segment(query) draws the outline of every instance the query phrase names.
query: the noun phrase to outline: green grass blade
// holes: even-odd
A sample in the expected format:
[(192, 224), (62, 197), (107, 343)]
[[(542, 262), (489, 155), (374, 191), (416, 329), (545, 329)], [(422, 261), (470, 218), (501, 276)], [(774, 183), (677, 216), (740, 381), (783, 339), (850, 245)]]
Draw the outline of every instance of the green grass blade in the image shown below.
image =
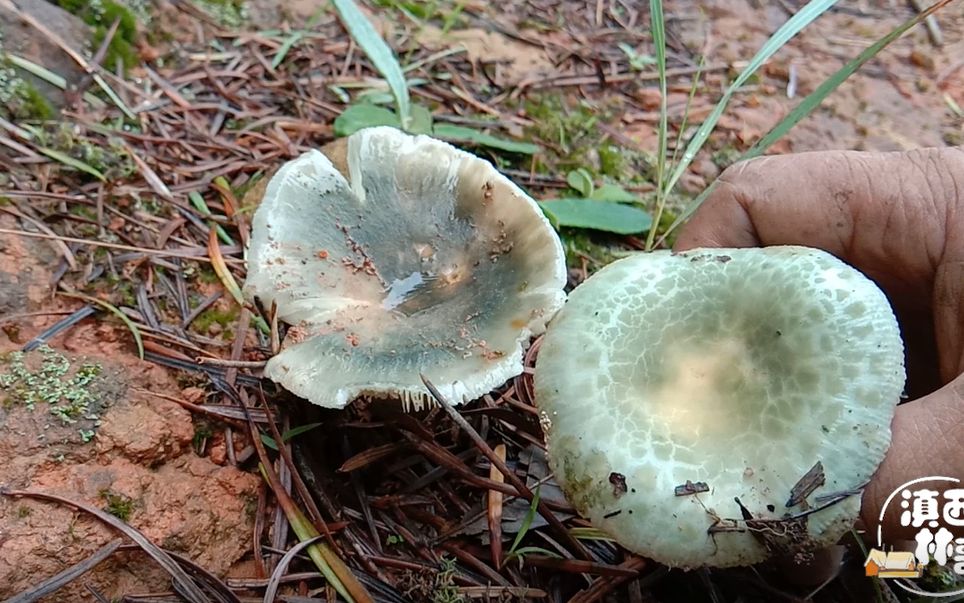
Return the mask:
[(406, 81), (401, 67), (394, 54), (353, 0), (332, 0), (344, 25), (353, 39), (362, 49), (371, 61), (373, 65), (386, 80), (396, 99), (396, 108), (403, 128), (407, 130), (410, 122), (410, 100)]
[[(3, 55), (15, 66), (43, 80), (48, 83), (61, 89), (66, 90), (68, 86), (66, 79), (62, 76), (38, 64), (34, 63), (23, 57), (11, 54)], [(133, 112), (99, 74), (93, 74), (92, 78), (116, 106), (131, 120), (136, 120), (137, 116)], [(102, 108), (107, 105), (99, 97), (85, 91), (82, 98), (94, 108)]]
[[(820, 84), (816, 90), (802, 100), (791, 112), (739, 158), (738, 161), (746, 160), (760, 155), (811, 112), (832, 92), (851, 75), (891, 43), (909, 30), (923, 21), (931, 14), (954, 0), (941, 0), (930, 7), (902, 24), (867, 48)], [(716, 186), (716, 180), (714, 183), (697, 196), (674, 221), (667, 229), (664, 238), (693, 214)]]
[(434, 126), (433, 133), (435, 137), (451, 142), (473, 144), (501, 150), (513, 153), (532, 155), (540, 151), (540, 147), (532, 143), (497, 137), (468, 127), (445, 123), (439, 123)]
[[(23, 57), (13, 54), (5, 53), (1, 55), (16, 67), (23, 70), (48, 83), (62, 90), (66, 90), (68, 86), (66, 79), (62, 76), (50, 70)], [(90, 93), (84, 93), (83, 98), (87, 102), (94, 108), (102, 108), (107, 105), (101, 99)]]
[[(242, 308), (246, 305), (242, 291), (233, 275), (228, 268), (225, 262), (219, 246), (217, 242), (217, 233), (216, 229), (212, 227), (209, 231), (208, 248), (208, 253), (212, 268), (218, 277), (225, 289)], [(258, 329), (265, 333), (270, 333), (270, 329), (265, 320), (260, 315), (254, 314), (253, 319)]]
[(278, 445), (274, 439), (274, 438), (264, 433), (260, 433), (260, 438), (263, 444), (267, 447), (275, 451), (279, 451)]
[(506, 561), (516, 558), (521, 558), (526, 555), (535, 554), (541, 555), (552, 558), (560, 559), (563, 557), (558, 553), (541, 547), (533, 546), (528, 547), (521, 547), (506, 555)]
[(105, 183), (107, 178), (100, 171), (86, 163), (57, 150), (47, 147), (40, 146), (37, 150), (48, 157), (68, 166), (88, 174)]
[[(660, 120), (658, 126), (658, 143), (656, 173), (656, 211), (652, 222), (659, 224), (660, 220), (670, 188), (664, 188), (666, 169), (667, 137), (668, 131), (668, 110), (666, 64), (666, 46), (664, 16), (662, 6), (662, 0), (650, 0), (651, 26), (653, 41), (656, 57), (657, 70), (659, 74), (660, 108)], [(651, 250), (655, 239), (657, 228), (650, 228), (646, 240), (646, 250)]]
[(570, 532), (575, 538), (583, 540), (591, 540), (614, 541), (614, 538), (607, 533), (597, 528), (587, 527), (574, 527), (569, 530)]
[(674, 166), (677, 165), (680, 150), (683, 148), (683, 137), (688, 124), (689, 113), (698, 88), (702, 74), (702, 70), (705, 65), (705, 56), (701, 55), (697, 70), (693, 77), (692, 84), (688, 96), (679, 128), (672, 159), (670, 163)]
[(520, 528), (508, 552), (507, 556), (511, 556), (515, 553), (528, 531), (536, 515), (540, 499), (540, 491), (537, 487), (533, 493), (533, 499), (527, 512), (520, 526)]
[(95, 73), (91, 76), (94, 81), (108, 97), (121, 112), (123, 112), (128, 119), (137, 121), (137, 116), (136, 115), (100, 75)]
[(665, 186), (664, 191), (669, 193), (681, 177), (715, 127), (731, 98), (762, 65), (802, 29), (835, 4), (837, 0), (812, 0), (782, 26), (769, 38), (725, 92), (720, 100), (689, 142), (684, 153)]
[[(308, 546), (306, 552), (317, 568), (336, 592), (349, 602), (354, 603), (355, 599), (351, 595), (338, 574), (332, 566), (333, 561), (339, 564), (339, 568), (345, 573), (351, 573), (323, 541), (316, 544)], [(314, 538), (320, 535), (308, 518), (293, 503), (282, 507), (285, 514), (293, 531), (301, 542)], [(259, 462), (259, 469), (264, 479), (270, 483), (266, 468)]]
[(271, 65), (273, 69), (277, 69), (281, 64), (293, 46), (303, 39), (305, 32), (303, 31), (296, 31), (285, 39), (272, 61)]
[[(189, 200), (204, 217), (210, 218), (212, 214), (202, 196), (196, 191), (191, 191), (188, 195)], [(221, 225), (212, 221), (211, 223), (215, 229), (219, 239), (227, 245), (235, 245), (234, 241)]]
[(286, 442), (299, 435), (305, 433), (322, 425), (324, 423), (316, 422), (295, 427), (290, 429), (283, 434), (282, 435), (282, 439)]

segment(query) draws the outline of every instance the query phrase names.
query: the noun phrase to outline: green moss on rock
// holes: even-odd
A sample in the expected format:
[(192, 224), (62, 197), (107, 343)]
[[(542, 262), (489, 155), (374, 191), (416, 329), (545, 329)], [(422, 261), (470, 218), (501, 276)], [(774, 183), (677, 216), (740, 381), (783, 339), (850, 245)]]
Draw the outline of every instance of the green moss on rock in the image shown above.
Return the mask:
[(0, 388), (6, 395), (6, 405), (20, 404), (32, 409), (37, 404), (48, 404), (49, 412), (60, 419), (64, 424), (71, 424), (90, 413), (92, 407), (97, 401), (90, 385), (101, 373), (101, 365), (86, 362), (74, 367), (67, 357), (45, 345), (38, 348), (40, 363), (28, 363), (24, 352), (11, 352), (5, 359), (7, 364), (6, 371), (0, 374)]
[(127, 69), (136, 65), (139, 59), (136, 47), (138, 35), (136, 15), (123, 5), (111, 0), (58, 0), (59, 6), (80, 18), (92, 28), (93, 33), (91, 44), (93, 48), (99, 48), (115, 20), (118, 21), (118, 28), (109, 45), (104, 60), (105, 65), (112, 66), (120, 62)]
[(104, 510), (112, 515), (125, 522), (129, 519), (133, 512), (135, 504), (133, 500), (129, 497), (106, 490), (103, 490), (99, 493), (105, 504)]
[(53, 119), (56, 115), (56, 110), (43, 94), (33, 85), (21, 77), (5, 57), (0, 63), (0, 115), (15, 121), (44, 121)]

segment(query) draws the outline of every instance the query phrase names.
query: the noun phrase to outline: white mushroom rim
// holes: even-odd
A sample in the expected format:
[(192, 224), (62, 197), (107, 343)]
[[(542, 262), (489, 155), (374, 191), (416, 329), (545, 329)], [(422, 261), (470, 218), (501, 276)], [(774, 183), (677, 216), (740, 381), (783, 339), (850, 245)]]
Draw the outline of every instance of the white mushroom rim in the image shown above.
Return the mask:
[[(859, 512), (860, 495), (849, 495), (815, 512), (830, 495), (859, 488), (872, 476), (890, 444), (890, 423), (904, 384), (903, 347), (896, 319), (884, 294), (862, 274), (825, 252), (801, 247), (772, 247), (761, 249), (701, 249), (675, 255), (667, 251), (635, 255), (610, 264), (577, 288), (549, 327), (536, 362), (535, 389), (553, 470), (569, 499), (584, 516), (629, 549), (674, 567), (753, 565), (774, 553), (796, 553), (834, 542), (851, 527)], [(823, 476), (813, 474), (800, 502), (788, 507), (793, 489), (819, 461)], [(746, 522), (737, 500), (756, 521)]]
[(417, 409), (429, 399), (418, 373), (425, 372), (447, 399), (457, 404), (480, 396), (522, 372), (522, 349), (563, 304), (566, 273), (562, 244), (534, 201), (487, 162), (440, 141), (386, 127), (362, 130), (347, 138), (346, 157), (333, 159), (313, 150), (284, 165), (271, 180), (253, 220), (244, 293), (269, 308), (275, 303), (279, 319), (290, 326), (282, 351), (268, 362), (264, 373), (290, 391), (322, 406), (340, 409), (359, 396), (392, 396)]

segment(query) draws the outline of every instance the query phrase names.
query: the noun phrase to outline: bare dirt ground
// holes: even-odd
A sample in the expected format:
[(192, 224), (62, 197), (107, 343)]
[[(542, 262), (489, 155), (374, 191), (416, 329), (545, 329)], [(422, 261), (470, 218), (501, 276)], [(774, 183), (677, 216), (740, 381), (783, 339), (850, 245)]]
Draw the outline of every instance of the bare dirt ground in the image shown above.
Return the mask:
[[(238, 12), (231, 1), (131, 3), (135, 19), (126, 70), (91, 42), (111, 29), (111, 17), (88, 23), (40, 0), (0, 3), (2, 49), (61, 74), (76, 87), (66, 92), (22, 74), (50, 105), (39, 110), (31, 93), (0, 91), (0, 350), (5, 383), (0, 410), (0, 486), (9, 491), (45, 492), (86, 505), (133, 526), (155, 544), (197, 564), (188, 572), (213, 600), (262, 600), (268, 583), (281, 581), (281, 601), (336, 600), (304, 556), (271, 580), (282, 553), (296, 542), (278, 497), (301, 509), (376, 601), (802, 601), (819, 586), (769, 567), (722, 571), (673, 572), (600, 539), (586, 540), (583, 560), (540, 516), (523, 528), (530, 503), (508, 486), (500, 511), (504, 556), (519, 530), (538, 552), (497, 564), (490, 545), (489, 460), (438, 410), (410, 417), (389, 406), (358, 406), (342, 413), (319, 411), (257, 380), (272, 343), (232, 298), (226, 273), (243, 280), (242, 248), (254, 199), (244, 194), (268, 170), (333, 138), (332, 123), (350, 97), (385, 94), (385, 87), (329, 9), (315, 2), (255, 0)], [(598, 182), (617, 182), (649, 202), (659, 105), (645, 7), (621, 0), (407, 3), (388, 0), (366, 8), (410, 72), (413, 99), (431, 108), (437, 122), (465, 125), (541, 145), (534, 158), (477, 148), (539, 199), (563, 195), (569, 170), (584, 166)], [(938, 14), (941, 40), (921, 26), (890, 46), (774, 147), (773, 153), (834, 149), (894, 150), (964, 143), (964, 13), (959, 1)], [(83, 509), (21, 495), (0, 497), (0, 600), (38, 585), (107, 546), (124, 547), (44, 601), (172, 601), (172, 576), (118, 531)], [(706, 185), (838, 67), (915, 12), (903, 2), (842, 2), (779, 52), (735, 99), (685, 180), (674, 209)], [(667, 2), (671, 123), (678, 128), (701, 55), (705, 61), (683, 137), (711, 110), (726, 82), (801, 2)], [(549, 479), (527, 375), (462, 410), (490, 444), (506, 443), (506, 461), (529, 486)], [(564, 231), (576, 281), (597, 266), (606, 249), (638, 247), (636, 239)], [(842, 572), (814, 595), (816, 601), (870, 601), (875, 595), (852, 546)], [(541, 493), (569, 527), (587, 527), (548, 482)], [(280, 431), (311, 424), (310, 431), (290, 437), (285, 458), (273, 453), (272, 417)], [(140, 360), (129, 329), (98, 302), (107, 302), (138, 326), (147, 354)], [(275, 467), (281, 492), (259, 476), (259, 462)], [(100, 74), (122, 102), (107, 98), (85, 70)], [(76, 377), (85, 366), (94, 366), (89, 382)], [(220, 242), (210, 233), (215, 222), (225, 229)], [(57, 46), (81, 52), (78, 62)], [(78, 401), (64, 411), (67, 394)]]

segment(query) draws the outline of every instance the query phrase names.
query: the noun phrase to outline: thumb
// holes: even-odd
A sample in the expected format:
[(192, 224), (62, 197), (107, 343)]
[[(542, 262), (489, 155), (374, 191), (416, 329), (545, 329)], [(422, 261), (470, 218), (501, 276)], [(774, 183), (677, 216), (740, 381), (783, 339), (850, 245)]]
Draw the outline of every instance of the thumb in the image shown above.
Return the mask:
[(767, 156), (734, 165), (726, 169), (720, 177), (713, 185), (709, 194), (698, 210), (684, 225), (677, 238), (673, 248), (677, 252), (699, 247), (728, 247), (735, 248), (760, 246), (761, 242), (748, 210), (747, 193), (743, 184), (749, 179), (745, 177), (748, 171), (757, 172), (754, 165), (767, 161)]
[[(964, 375), (962, 375), (933, 393), (898, 407), (892, 425), (892, 440), (890, 449), (863, 494), (861, 516), (865, 526), (872, 528), (878, 524), (880, 511), (888, 496), (902, 484), (918, 478), (932, 476), (946, 476), (964, 479), (964, 458), (960, 447), (964, 439)], [(896, 514), (888, 514), (890, 522), (884, 526), (885, 533), (901, 538), (913, 539), (913, 530), (898, 525)]]
[[(964, 440), (964, 338), (964, 248), (955, 247), (953, 255), (936, 269), (933, 299), (934, 309), (934, 327), (937, 337), (941, 375), (948, 383), (932, 393), (898, 407), (892, 425), (892, 443), (887, 455), (864, 493), (861, 516), (866, 526), (877, 526), (882, 506), (890, 494), (901, 485), (914, 479), (931, 476), (944, 476), (964, 479), (964, 455), (959, 447)], [(897, 525), (896, 517), (888, 517), (892, 522), (884, 527), (888, 534), (896, 534), (903, 538), (912, 538), (912, 529)]]

